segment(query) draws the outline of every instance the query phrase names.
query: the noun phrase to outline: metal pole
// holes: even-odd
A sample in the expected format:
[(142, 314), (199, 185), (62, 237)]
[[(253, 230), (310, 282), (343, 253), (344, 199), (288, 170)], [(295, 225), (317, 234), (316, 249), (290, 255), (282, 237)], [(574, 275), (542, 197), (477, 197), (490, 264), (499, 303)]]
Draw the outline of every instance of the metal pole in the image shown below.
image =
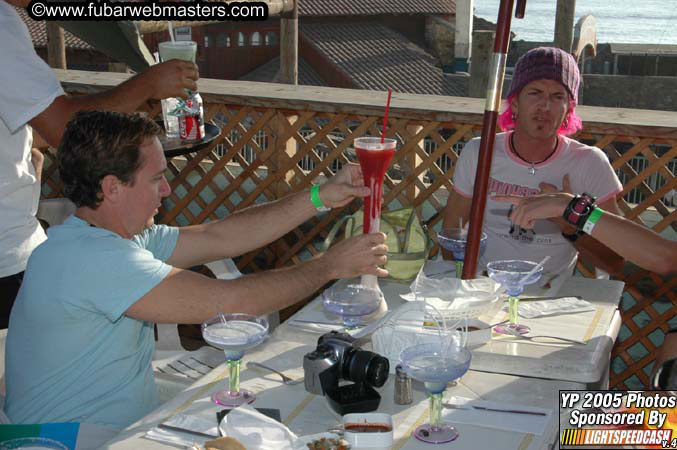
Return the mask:
[[(500, 108), (501, 96), (507, 53), (510, 37), (511, 22), (514, 0), (501, 0), (497, 23), (493, 58), (491, 62), (486, 98), (482, 132), (473, 195), (473, 200), (470, 213), (470, 224), (464, 263), (462, 278), (467, 279), (475, 278), (477, 266), (480, 240), (486, 202), (488, 183), (493, 155), (493, 150), (498, 113)], [(516, 17), (523, 17), (526, 4), (526, 0), (517, 0)]]

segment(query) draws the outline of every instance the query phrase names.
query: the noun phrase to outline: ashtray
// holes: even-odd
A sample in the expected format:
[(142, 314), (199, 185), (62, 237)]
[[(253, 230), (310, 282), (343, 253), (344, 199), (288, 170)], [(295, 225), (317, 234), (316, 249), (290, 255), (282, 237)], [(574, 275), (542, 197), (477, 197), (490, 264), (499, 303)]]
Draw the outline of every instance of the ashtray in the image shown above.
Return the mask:
[(393, 427), (391, 415), (382, 413), (357, 413), (343, 415), (344, 439), (354, 448), (385, 449), (391, 448), (393, 444)]
[[(204, 123), (205, 135), (201, 140), (193, 141), (184, 141), (179, 138), (171, 139), (167, 139), (166, 135), (163, 132), (159, 137), (166, 158), (167, 157), (173, 157), (199, 151), (208, 145), (221, 134), (221, 129), (215, 125), (208, 123)], [(162, 122), (157, 122), (160, 126), (164, 129)]]
[[(492, 336), (492, 328), (487, 323), (477, 319), (467, 319), (467, 339), (466, 346), (470, 347), (482, 345), (490, 341)], [(463, 326), (462, 326), (455, 330), (461, 332), (466, 331)]]

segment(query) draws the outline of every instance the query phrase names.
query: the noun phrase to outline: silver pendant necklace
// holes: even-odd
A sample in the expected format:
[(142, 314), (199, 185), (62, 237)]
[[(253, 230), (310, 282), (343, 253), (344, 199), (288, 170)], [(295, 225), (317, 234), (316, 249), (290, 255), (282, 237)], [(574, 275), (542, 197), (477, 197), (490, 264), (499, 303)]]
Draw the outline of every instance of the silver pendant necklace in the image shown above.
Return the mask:
[(558, 140), (555, 141), (555, 144), (553, 149), (545, 158), (540, 161), (535, 162), (533, 161), (529, 161), (522, 157), (517, 150), (514, 144), (514, 133), (512, 133), (510, 137), (510, 144), (513, 152), (523, 161), (531, 165), (528, 169), (530, 175), (535, 176), (537, 170), (535, 166), (536, 164), (540, 164), (549, 159), (555, 152), (557, 148), (558, 144)]

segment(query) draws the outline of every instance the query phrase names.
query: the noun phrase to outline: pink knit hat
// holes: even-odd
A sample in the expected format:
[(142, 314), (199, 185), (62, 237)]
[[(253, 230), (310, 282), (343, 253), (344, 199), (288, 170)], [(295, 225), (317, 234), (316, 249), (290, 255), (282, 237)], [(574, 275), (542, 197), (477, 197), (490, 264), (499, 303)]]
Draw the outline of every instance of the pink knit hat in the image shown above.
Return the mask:
[(572, 55), (558, 48), (550, 47), (541, 47), (530, 50), (519, 58), (516, 64), (511, 83), (510, 91), (507, 96), (509, 97), (514, 94), (518, 94), (530, 82), (543, 79), (559, 81), (567, 90), (573, 100), (577, 105), (578, 91), (580, 83), (580, 73), (576, 61)]

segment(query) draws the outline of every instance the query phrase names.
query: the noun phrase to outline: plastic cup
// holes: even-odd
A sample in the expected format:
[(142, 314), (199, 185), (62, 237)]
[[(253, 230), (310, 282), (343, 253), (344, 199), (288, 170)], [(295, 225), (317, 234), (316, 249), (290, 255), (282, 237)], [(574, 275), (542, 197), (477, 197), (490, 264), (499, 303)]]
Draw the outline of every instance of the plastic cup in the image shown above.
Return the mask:
[(158, 49), (161, 61), (164, 62), (173, 59), (178, 59), (195, 63), (197, 50), (197, 43), (194, 41), (178, 41), (174, 42), (168, 41), (158, 43)]
[[(166, 41), (158, 44), (158, 49), (161, 61), (164, 62), (173, 59), (179, 59), (195, 63), (197, 50), (197, 43), (194, 41)], [(165, 132), (167, 139), (179, 139), (179, 126), (178, 117), (170, 113), (176, 110), (180, 103), (178, 99), (172, 98), (162, 99), (162, 109)]]

